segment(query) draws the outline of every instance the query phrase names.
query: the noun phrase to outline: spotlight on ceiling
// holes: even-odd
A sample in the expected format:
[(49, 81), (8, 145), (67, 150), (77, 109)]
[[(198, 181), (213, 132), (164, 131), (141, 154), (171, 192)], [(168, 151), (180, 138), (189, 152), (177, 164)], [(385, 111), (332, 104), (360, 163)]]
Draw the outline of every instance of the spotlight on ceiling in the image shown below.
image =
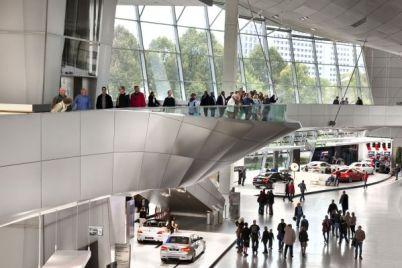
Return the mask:
[(304, 17), (300, 17), (299, 20), (302, 21), (308, 20), (311, 18), (308, 16), (302, 16)]
[(277, 14), (273, 16), (272, 17), (272, 18), (277, 19), (279, 19), (279, 15)]
[(314, 28), (311, 28), (311, 31), (316, 31), (318, 29)]

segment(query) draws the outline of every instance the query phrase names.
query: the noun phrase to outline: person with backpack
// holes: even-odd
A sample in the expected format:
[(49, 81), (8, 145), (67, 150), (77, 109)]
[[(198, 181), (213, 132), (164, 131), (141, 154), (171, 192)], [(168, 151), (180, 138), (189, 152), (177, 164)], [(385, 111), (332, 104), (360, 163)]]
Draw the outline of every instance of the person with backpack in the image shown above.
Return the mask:
[(304, 195), (307, 190), (306, 185), (303, 179), (302, 181), (298, 186), (300, 190), (301, 195), (300, 196), (300, 202), (305, 201), (305, 197)]
[(279, 251), (281, 252), (283, 249), (284, 243), (283, 241), (285, 233), (286, 223), (285, 224), (284, 219), (281, 219), (281, 221), (278, 225), (277, 227), (278, 235), (277, 235)]
[(302, 227), (299, 233), (299, 238), (302, 254), (303, 257), (305, 257), (306, 252), (307, 242), (309, 241), (308, 236), (307, 230), (306, 229)]
[(243, 247), (243, 254), (244, 256), (248, 256), (247, 252), (250, 245), (250, 229), (248, 227), (248, 223), (245, 223), (241, 234), (242, 241)]
[(326, 246), (329, 242), (329, 235), (331, 228), (331, 223), (327, 215), (325, 215), (325, 217), (322, 223), (322, 231), (324, 239), (324, 243)]
[(271, 189), (267, 194), (266, 200), (267, 198), (266, 205), (267, 205), (266, 208), (266, 213), (272, 216), (273, 214), (273, 206), (275, 197), (272, 191)]
[(256, 220), (253, 220), (253, 224), (250, 227), (250, 231), (252, 243), (252, 250), (253, 254), (257, 253), (258, 251), (259, 242), (260, 234), (260, 227), (256, 224)]
[(296, 222), (296, 227), (299, 228), (300, 222), (303, 215), (303, 211), (302, 207), (300, 203), (299, 202), (295, 208), (294, 215), (294, 219)]

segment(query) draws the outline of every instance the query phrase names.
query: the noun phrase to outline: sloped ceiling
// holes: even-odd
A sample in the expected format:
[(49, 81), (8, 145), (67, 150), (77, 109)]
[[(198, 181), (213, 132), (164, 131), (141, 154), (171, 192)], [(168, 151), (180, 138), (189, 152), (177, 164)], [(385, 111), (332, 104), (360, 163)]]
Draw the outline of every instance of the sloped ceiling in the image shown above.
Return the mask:
[(285, 27), (291, 27), (297, 30), (304, 31), (337, 40), (362, 44), (366, 39), (366, 46), (386, 51), (397, 54), (402, 54), (402, 0), (240, 0), (240, 4), (243, 8), (243, 12), (251, 6), (253, 11)]

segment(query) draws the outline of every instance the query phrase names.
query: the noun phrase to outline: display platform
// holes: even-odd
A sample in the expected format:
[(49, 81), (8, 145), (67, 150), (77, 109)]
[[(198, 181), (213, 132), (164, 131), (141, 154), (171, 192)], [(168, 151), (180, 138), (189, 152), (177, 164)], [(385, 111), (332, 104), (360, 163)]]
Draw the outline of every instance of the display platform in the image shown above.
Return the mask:
[(56, 252), (51, 255), (53, 256), (51, 256), (43, 267), (44, 268), (84, 268), (88, 262), (91, 256), (91, 252), (87, 250), (57, 250)]

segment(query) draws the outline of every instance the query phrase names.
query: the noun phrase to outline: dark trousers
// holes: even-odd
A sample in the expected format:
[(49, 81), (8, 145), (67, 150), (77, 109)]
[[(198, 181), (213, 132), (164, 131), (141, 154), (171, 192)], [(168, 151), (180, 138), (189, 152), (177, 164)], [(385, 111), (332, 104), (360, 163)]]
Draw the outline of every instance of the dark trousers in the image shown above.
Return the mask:
[(355, 253), (355, 257), (356, 259), (359, 253), (359, 257), (363, 256), (362, 255), (362, 250), (363, 242), (357, 242), (356, 240)]
[(218, 108), (219, 112), (219, 116), (222, 117), (223, 117), (225, 111), (225, 107), (220, 107)]
[(355, 235), (355, 225), (351, 225), (350, 228), (352, 236), (353, 238)]
[(300, 201), (305, 201), (305, 199), (304, 192), (301, 192)]
[(329, 231), (323, 231), (323, 234), (324, 240), (327, 244), (329, 241)]
[(269, 215), (273, 215), (273, 204), (268, 204), (269, 211)]
[(346, 211), (349, 209), (342, 207), (342, 213), (344, 217), (346, 215)]
[(253, 252), (256, 252), (258, 250), (259, 242), (258, 237), (252, 237), (252, 248)]
[(262, 240), (262, 242), (264, 246), (264, 253), (267, 253), (267, 241), (266, 240)]
[(288, 248), (289, 248), (289, 254), (292, 258), (293, 256), (293, 245), (285, 245), (285, 251), (284, 255), (286, 259), (286, 257)]
[(349, 242), (349, 241), (347, 237), (347, 232), (342, 232), (340, 233), (339, 244), (341, 244), (343, 239), (343, 237), (348, 244)]

